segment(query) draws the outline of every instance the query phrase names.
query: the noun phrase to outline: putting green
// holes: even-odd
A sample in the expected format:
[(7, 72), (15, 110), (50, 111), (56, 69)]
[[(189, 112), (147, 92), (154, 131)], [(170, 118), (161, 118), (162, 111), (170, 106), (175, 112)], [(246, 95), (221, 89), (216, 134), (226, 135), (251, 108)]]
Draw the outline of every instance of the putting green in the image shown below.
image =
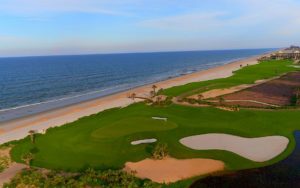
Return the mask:
[(149, 118), (145, 117), (132, 117), (128, 118), (125, 118), (108, 125), (95, 130), (91, 133), (91, 137), (98, 140), (99, 139), (111, 139), (121, 137), (135, 133), (153, 131), (157, 131), (170, 130), (176, 128), (177, 126), (176, 124), (170, 121), (155, 120), (150, 117)]

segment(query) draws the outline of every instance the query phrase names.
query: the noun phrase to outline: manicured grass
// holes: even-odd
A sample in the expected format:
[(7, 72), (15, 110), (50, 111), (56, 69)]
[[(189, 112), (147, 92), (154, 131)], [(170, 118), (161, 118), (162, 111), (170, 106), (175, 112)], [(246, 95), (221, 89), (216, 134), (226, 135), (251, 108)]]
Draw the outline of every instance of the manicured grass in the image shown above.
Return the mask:
[(295, 70), (300, 70), (291, 66), (293, 61), (287, 60), (272, 60), (270, 61), (264, 61), (259, 64), (245, 67), (235, 72), (233, 76), (226, 78), (211, 80), (207, 81), (190, 83), (185, 85), (173, 87), (163, 91), (163, 94), (170, 96), (188, 96), (206, 91), (213, 89), (226, 88), (243, 84), (249, 84), (253, 83), (257, 80), (267, 79)]
[[(259, 111), (242, 109), (238, 112), (225, 111), (209, 107), (201, 108), (182, 106), (173, 104), (166, 107), (156, 107), (148, 106), (142, 103), (137, 103), (121, 109), (115, 108), (79, 120), (61, 127), (51, 129), (44, 135), (37, 135), (35, 144), (31, 143), (29, 137), (15, 143), (11, 153), (14, 160), (20, 162), (23, 154), (31, 151), (35, 155), (32, 165), (52, 169), (57, 169), (69, 171), (79, 171), (91, 167), (97, 169), (116, 169), (123, 168), (126, 161), (138, 161), (151, 156), (151, 150), (152, 144), (147, 144), (132, 146), (131, 141), (150, 138), (157, 138), (159, 142), (168, 144), (170, 155), (176, 158), (195, 158), (199, 157), (216, 159), (224, 161), (227, 169), (234, 170), (257, 167), (272, 164), (288, 156), (292, 151), (295, 145), (292, 131), (300, 129), (300, 116), (298, 110), (277, 110), (273, 111), (263, 110)], [(276, 135), (282, 135), (290, 138), (290, 143), (286, 151), (271, 161), (260, 163), (254, 162), (230, 152), (213, 150), (205, 151), (198, 151), (190, 149), (180, 144), (179, 140), (183, 137), (206, 133), (225, 133), (248, 137), (254, 137)], [(287, 72), (295, 70), (295, 68), (289, 67), (291, 61), (279, 61), (277, 62), (266, 62), (237, 71), (235, 75), (229, 78), (190, 84), (165, 90), (165, 94), (176, 96), (188, 92), (193, 93), (196, 89), (219, 88), (253, 82), (258, 79), (266, 79)], [(191, 180), (186, 180), (171, 185), (171, 187), (181, 187), (189, 184)], [(152, 116), (166, 117), (169, 121), (152, 120)]]
[[(300, 120), (299, 111), (288, 110), (270, 111), (264, 111), (242, 110), (239, 112), (232, 112), (224, 111), (212, 108), (197, 108), (174, 105), (162, 108), (147, 106), (143, 104), (135, 104), (126, 108), (109, 110), (80, 120), (62, 127), (52, 129), (45, 135), (38, 135), (35, 144), (31, 144), (29, 138), (20, 141), (12, 150), (12, 155), (14, 160), (19, 161), (22, 154), (31, 150), (35, 153), (35, 158), (32, 165), (54, 169), (59, 169), (77, 171), (89, 166), (100, 169), (113, 168), (122, 168), (126, 161), (138, 161), (150, 156), (149, 145), (141, 145), (133, 146), (129, 143), (134, 140), (149, 138), (157, 138), (160, 142), (168, 144), (171, 156), (178, 158), (182, 158), (205, 157), (222, 160), (226, 163), (228, 169), (235, 169), (248, 168), (272, 163), (284, 158), (291, 152), (294, 146), (293, 131), (300, 128), (297, 122)], [(214, 132), (229, 133), (248, 137), (252, 137), (272, 135), (283, 135), (290, 138), (291, 142), (287, 151), (277, 158), (265, 163), (257, 163), (250, 161), (230, 152), (220, 151), (196, 151), (185, 147), (179, 143), (179, 139), (187, 136)], [(171, 123), (167, 124), (168, 129), (154, 129), (153, 131), (145, 130), (145, 126), (165, 126), (164, 123), (155, 120), (151, 121), (142, 121), (151, 124), (141, 125), (139, 121), (135, 121), (135, 118), (148, 119), (158, 115), (168, 118)], [(114, 122), (122, 122), (123, 118), (126, 128), (122, 128), (122, 136), (119, 130), (119, 124)], [(106, 133), (112, 134), (112, 130), (114, 130), (121, 136), (108, 138)]]
[[(130, 118), (125, 118), (118, 121), (114, 122), (111, 124), (100, 128), (92, 132), (91, 136), (96, 139), (112, 139), (136, 133), (156, 131), (160, 131), (177, 128), (176, 127), (178, 126), (170, 121), (155, 120), (149, 117), (132, 117)], [(135, 125), (139, 125), (138, 128), (135, 126), (133, 126), (133, 121)]]

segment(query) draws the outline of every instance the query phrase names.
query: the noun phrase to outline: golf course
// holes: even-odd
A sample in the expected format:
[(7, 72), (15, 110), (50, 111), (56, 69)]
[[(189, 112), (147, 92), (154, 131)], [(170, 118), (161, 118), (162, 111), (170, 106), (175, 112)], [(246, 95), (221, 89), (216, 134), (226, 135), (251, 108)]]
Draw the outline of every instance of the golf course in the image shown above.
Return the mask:
[[(24, 163), (22, 156), (27, 153), (32, 153), (34, 156), (31, 162), (31, 166), (55, 170), (60, 170), (68, 172), (80, 172), (90, 168), (98, 170), (123, 169), (126, 162), (137, 162), (152, 157), (152, 151), (156, 144), (167, 144), (168, 155), (173, 158), (180, 159), (190, 159), (201, 158), (218, 160), (224, 162), (226, 170), (232, 171), (267, 166), (283, 160), (290, 155), (295, 147), (294, 131), (300, 130), (299, 120), (300, 122), (299, 110), (296, 105), (284, 106), (277, 108), (241, 108), (237, 111), (232, 111), (220, 109), (213, 106), (201, 107), (176, 104), (153, 105), (142, 102), (138, 102), (123, 108), (113, 108), (78, 120), (60, 127), (51, 128), (47, 130), (46, 134), (35, 134), (33, 142), (30, 136), (21, 140), (12, 142), (13, 146), (11, 154), (13, 160), (20, 163)], [(186, 137), (210, 133), (227, 134), (247, 138), (254, 138), (272, 136), (279, 136), (288, 138), (288, 143), (282, 152), (266, 161), (260, 162), (255, 161), (228, 150), (219, 150), (215, 149), (199, 150), (193, 149), (182, 144), (180, 140)], [(186, 97), (215, 89), (222, 89), (245, 84), (252, 84), (256, 81), (279, 77), (287, 73), (300, 70), (289, 60), (271, 60), (259, 62), (259, 64), (246, 66), (235, 72), (230, 77), (200, 82), (196, 82), (163, 90), (161, 94), (172, 98)], [(190, 177), (193, 179), (186, 179), (163, 186), (170, 187), (190, 186), (191, 182), (200, 177)], [(146, 139), (156, 139), (158, 142), (132, 145), (131, 142)], [(158, 119), (153, 117), (165, 118), (166, 120)]]

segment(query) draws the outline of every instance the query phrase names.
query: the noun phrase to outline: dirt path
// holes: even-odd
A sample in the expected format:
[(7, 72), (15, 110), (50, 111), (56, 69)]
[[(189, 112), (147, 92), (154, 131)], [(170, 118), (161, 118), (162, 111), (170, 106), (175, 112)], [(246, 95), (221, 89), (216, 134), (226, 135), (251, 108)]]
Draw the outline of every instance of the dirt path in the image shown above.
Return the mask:
[(6, 183), (10, 181), (10, 179), (14, 177), (17, 173), (21, 172), (21, 170), (27, 167), (26, 165), (18, 163), (12, 163), (9, 168), (5, 169), (4, 171), (0, 173), (0, 187), (2, 187), (4, 183)]
[[(247, 102), (261, 104), (267, 106), (279, 108), (280, 106), (272, 104), (267, 103), (254, 100), (224, 100), (225, 104), (227, 102)], [(219, 103), (219, 101), (215, 100), (209, 100), (209, 102)]]
[(271, 104), (258, 101), (252, 100), (225, 100), (225, 102), (250, 102), (264, 105), (273, 107), (277, 107), (277, 108), (281, 106)]

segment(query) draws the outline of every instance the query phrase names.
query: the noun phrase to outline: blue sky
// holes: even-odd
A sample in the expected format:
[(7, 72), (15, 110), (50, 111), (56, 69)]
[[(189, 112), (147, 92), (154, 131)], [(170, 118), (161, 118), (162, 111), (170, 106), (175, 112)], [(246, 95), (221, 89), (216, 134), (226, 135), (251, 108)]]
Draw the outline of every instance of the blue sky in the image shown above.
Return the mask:
[(184, 0), (51, 0), (1, 0), (0, 9), (0, 56), (47, 55), (64, 54), (108, 53), (129, 52), (197, 50), (248, 48), (281, 47), (300, 43), (300, 0), (294, 0)]

